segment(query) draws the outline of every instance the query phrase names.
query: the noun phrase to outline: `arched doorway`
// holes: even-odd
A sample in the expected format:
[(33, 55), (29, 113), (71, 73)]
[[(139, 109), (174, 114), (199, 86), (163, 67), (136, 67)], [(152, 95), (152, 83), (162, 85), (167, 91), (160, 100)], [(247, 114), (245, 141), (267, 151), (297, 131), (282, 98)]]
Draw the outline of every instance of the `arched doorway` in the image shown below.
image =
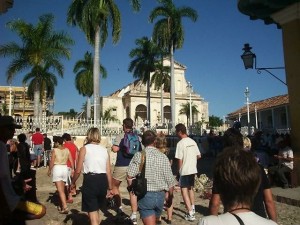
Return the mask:
[(147, 116), (147, 107), (145, 105), (141, 104), (140, 104), (136, 107), (135, 112), (135, 119), (136, 123), (138, 126), (142, 125), (145, 120), (146, 120)]
[(171, 107), (169, 106), (164, 106), (164, 121), (165, 119), (164, 123), (169, 123), (171, 120)]

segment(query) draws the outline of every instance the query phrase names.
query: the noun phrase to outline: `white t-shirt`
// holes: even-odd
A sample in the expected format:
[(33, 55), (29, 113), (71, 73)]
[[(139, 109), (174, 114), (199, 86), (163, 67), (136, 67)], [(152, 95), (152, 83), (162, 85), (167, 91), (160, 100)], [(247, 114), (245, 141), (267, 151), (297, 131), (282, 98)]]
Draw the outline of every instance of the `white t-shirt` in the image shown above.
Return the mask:
[(106, 164), (109, 157), (107, 149), (103, 146), (99, 144), (87, 144), (86, 146), (85, 144), (86, 151), (85, 158), (83, 164), (83, 172), (84, 174), (89, 173), (106, 173)]
[(177, 144), (176, 149), (175, 158), (182, 160), (183, 162), (182, 166), (179, 171), (181, 176), (189, 175), (198, 173), (197, 172), (197, 156), (201, 155), (197, 144), (194, 140), (188, 137), (184, 138), (182, 138)]
[[(277, 154), (284, 157), (282, 158), (293, 158), (293, 152), (291, 148), (291, 147), (288, 146), (284, 148), (279, 150), (279, 154)], [(289, 168), (293, 170), (293, 161), (287, 162), (289, 161), (285, 161), (282, 159), (280, 159), (279, 162)]]
[[(224, 225), (228, 224), (233, 225), (241, 225), (238, 221), (233, 215), (229, 213), (225, 213), (217, 216), (213, 216), (213, 215), (204, 217), (199, 220), (198, 225)], [(271, 220), (263, 218), (252, 212), (242, 212), (237, 214), (241, 219), (245, 225), (274, 225), (278, 224)]]

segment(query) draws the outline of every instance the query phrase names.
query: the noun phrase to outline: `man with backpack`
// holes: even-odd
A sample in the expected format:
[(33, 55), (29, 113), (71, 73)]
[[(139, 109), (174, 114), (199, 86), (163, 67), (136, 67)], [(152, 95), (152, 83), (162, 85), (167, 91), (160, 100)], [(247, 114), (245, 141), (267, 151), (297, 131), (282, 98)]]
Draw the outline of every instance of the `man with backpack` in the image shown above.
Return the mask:
[[(113, 173), (113, 192), (114, 192), (117, 210), (117, 217), (126, 219), (126, 215), (122, 209), (122, 201), (119, 188), (122, 181), (127, 181), (127, 170), (130, 162), (133, 156), (136, 152), (141, 151), (141, 144), (138, 136), (133, 130), (133, 126), (134, 122), (131, 118), (127, 118), (123, 120), (123, 129), (124, 133), (117, 136), (114, 141), (112, 147), (112, 152), (117, 152), (117, 156), (115, 165)], [(130, 219), (134, 225), (138, 224), (137, 223), (137, 197), (130, 192), (129, 194), (132, 212)]]

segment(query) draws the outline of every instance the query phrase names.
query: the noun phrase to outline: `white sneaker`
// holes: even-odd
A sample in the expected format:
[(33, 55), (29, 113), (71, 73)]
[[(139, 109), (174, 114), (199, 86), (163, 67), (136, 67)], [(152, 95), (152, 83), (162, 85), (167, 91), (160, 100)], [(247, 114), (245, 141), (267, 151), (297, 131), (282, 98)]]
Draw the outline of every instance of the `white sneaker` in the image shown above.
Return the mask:
[(194, 216), (195, 214), (195, 209), (192, 209), (192, 212)]
[(195, 219), (195, 215), (193, 214), (194, 215), (190, 215), (189, 213), (185, 215), (185, 220), (190, 221), (194, 221)]

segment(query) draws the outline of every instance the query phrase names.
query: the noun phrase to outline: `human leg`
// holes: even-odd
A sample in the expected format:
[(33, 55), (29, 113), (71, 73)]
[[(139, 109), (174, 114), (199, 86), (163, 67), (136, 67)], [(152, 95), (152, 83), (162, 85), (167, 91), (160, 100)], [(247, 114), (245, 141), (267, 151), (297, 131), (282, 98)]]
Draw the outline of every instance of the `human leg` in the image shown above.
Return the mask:
[(61, 205), (61, 209), (63, 210), (67, 209), (67, 205), (66, 201), (65, 190), (64, 192), (65, 188), (65, 185), (63, 181), (59, 181), (55, 182), (55, 183), (59, 196)]
[(284, 188), (287, 188), (288, 186), (288, 181), (285, 175), (285, 173), (290, 172), (291, 170), (291, 169), (285, 166), (281, 166), (277, 171), (277, 173), (279, 180), (283, 185)]
[(151, 216), (146, 217), (142, 219), (144, 225), (156, 225), (156, 219), (155, 215), (151, 215)]
[(189, 191), (187, 187), (183, 187), (185, 188), (181, 188), (181, 192), (183, 199), (184, 202), (187, 210), (188, 210), (188, 212), (192, 211), (191, 203), (189, 195)]
[(135, 195), (133, 194), (135, 193), (129, 192), (130, 201), (132, 212), (131, 216), (130, 217), (131, 220), (133, 224), (134, 225), (138, 224), (137, 223), (137, 213), (138, 209), (137, 200), (137, 196)]
[(163, 192), (147, 192), (145, 196), (141, 199), (138, 201), (138, 205), (140, 213), (141, 218), (144, 224), (149, 225), (155, 225), (157, 220), (161, 215), (163, 208), (164, 201), (164, 197), (165, 193)]
[(100, 224), (100, 220), (99, 213), (96, 211), (92, 211), (94, 212), (88, 212), (88, 214), (90, 221), (90, 225), (98, 225)]
[(119, 212), (122, 214), (124, 214), (122, 210), (122, 200), (119, 188), (120, 188), (121, 182), (127, 180), (127, 166), (123, 166), (117, 167), (117, 165), (114, 169), (112, 176), (112, 181), (114, 196), (116, 202), (117, 212)]
[(114, 187), (112, 187), (114, 195), (116, 206), (118, 210), (121, 206), (122, 208), (122, 202), (120, 193), (119, 188), (121, 183), (122, 182), (117, 180), (113, 178), (112, 179), (112, 186)]
[(192, 207), (192, 202), (191, 197), (193, 197), (193, 204), (194, 202), (194, 194), (192, 191), (190, 194), (190, 189), (191, 191), (193, 184), (194, 186), (194, 174), (189, 175), (181, 176), (179, 182), (181, 188), (181, 192), (187, 211), (188, 211), (186, 215), (185, 214), (185, 219), (191, 221), (195, 220), (195, 216), (194, 215), (195, 213)]
[(188, 190), (189, 198), (191, 203), (191, 207), (194, 214), (195, 212), (195, 200), (193, 187), (189, 187)]

